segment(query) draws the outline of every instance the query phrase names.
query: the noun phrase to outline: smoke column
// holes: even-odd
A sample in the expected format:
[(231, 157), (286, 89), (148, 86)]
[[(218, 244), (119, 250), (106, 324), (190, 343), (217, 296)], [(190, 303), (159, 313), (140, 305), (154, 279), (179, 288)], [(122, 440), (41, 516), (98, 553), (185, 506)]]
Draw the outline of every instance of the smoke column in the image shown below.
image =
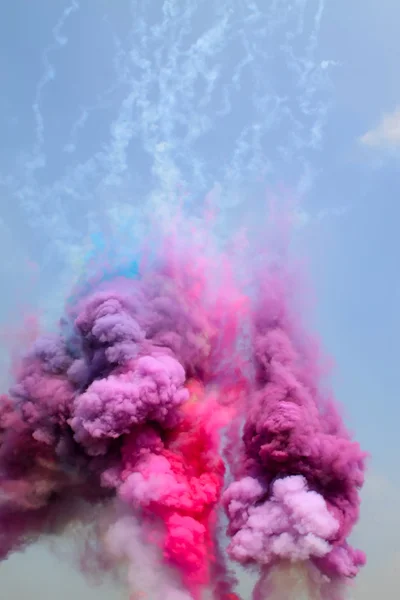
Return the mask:
[[(346, 430), (332, 396), (326, 392), (318, 345), (305, 331), (295, 309), (297, 290), (286, 266), (273, 267), (264, 239), (260, 262), (246, 260), (245, 244), (222, 253), (197, 228), (183, 227), (178, 218), (169, 235), (156, 235), (121, 266), (111, 251), (99, 266), (95, 257), (71, 295), (56, 333), (38, 337), (15, 368), (15, 383), (0, 402), (0, 558), (21, 549), (41, 535), (61, 533), (72, 519), (90, 513), (86, 507), (105, 507), (103, 512), (95, 510), (97, 543), (94, 553), (98, 570), (124, 566), (132, 600), (202, 600), (207, 589), (218, 600), (235, 600), (235, 578), (226, 565), (220, 543), (219, 505), (223, 506), (228, 517), (229, 557), (240, 564), (258, 570), (260, 576), (253, 592), (253, 600), (343, 599), (347, 584), (366, 561), (363, 553), (352, 548), (346, 541), (359, 515), (359, 490), (363, 483), (365, 456)], [(225, 465), (219, 447), (224, 436), (229, 478), (224, 489)], [(83, 569), (92, 562), (89, 550), (82, 558)]]
[(347, 583), (354, 577), (365, 561), (364, 554), (348, 545), (347, 538), (359, 517), (359, 490), (363, 483), (366, 456), (346, 430), (332, 396), (324, 390), (322, 369), (317, 344), (305, 331), (295, 309), (297, 289), (286, 265), (281, 263), (279, 268), (267, 262), (257, 270), (256, 283), (251, 312), (250, 360), (253, 371), (251, 390), (248, 395), (239, 450), (237, 425), (230, 435), (237, 454), (228, 453), (233, 480), (223, 494), (223, 502), (229, 521), (228, 533), (231, 539), (228, 549), (229, 556), (240, 564), (257, 568), (260, 576), (253, 594), (254, 600), (269, 598), (280, 600), (318, 598), (337, 600), (344, 598)]
[(222, 256), (212, 261), (206, 248), (184, 246), (172, 234), (141, 258), (117, 270), (106, 264), (73, 291), (57, 333), (38, 338), (17, 366), (15, 383), (0, 403), (0, 558), (21, 549), (42, 534), (60, 532), (79, 506), (78, 500), (108, 507), (99, 526), (97, 554), (102, 565), (125, 565), (133, 599), (137, 591), (154, 600), (200, 600), (203, 590), (212, 587), (218, 599), (234, 598), (231, 588), (233, 581), (226, 568), (217, 541), (217, 506), (222, 490), (225, 467), (219, 453), (220, 431), (234, 415), (232, 388), (235, 347), (243, 300), (230, 283), (230, 269)]

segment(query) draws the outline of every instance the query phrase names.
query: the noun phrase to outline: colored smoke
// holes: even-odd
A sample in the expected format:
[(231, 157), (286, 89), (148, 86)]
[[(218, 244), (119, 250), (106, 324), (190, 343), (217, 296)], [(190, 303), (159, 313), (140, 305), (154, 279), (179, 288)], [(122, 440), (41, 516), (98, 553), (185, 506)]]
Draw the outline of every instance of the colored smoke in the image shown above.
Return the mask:
[[(80, 507), (79, 502), (104, 507), (104, 515), (98, 524), (97, 552), (102, 568), (125, 565), (130, 594), (143, 591), (155, 600), (200, 600), (207, 589), (219, 600), (234, 598), (235, 577), (228, 571), (220, 545), (218, 507), (223, 504), (228, 518), (229, 557), (245, 566), (256, 567), (261, 573), (253, 594), (254, 600), (298, 598), (298, 577), (309, 591), (309, 597), (341, 600), (345, 583), (356, 575), (366, 558), (346, 541), (359, 516), (359, 491), (364, 478), (365, 455), (347, 432), (331, 395), (326, 393), (317, 345), (303, 330), (293, 306), (293, 291), (286, 270), (266, 267), (262, 273), (247, 266), (246, 286), (240, 286), (232, 274), (246, 269), (223, 256), (214, 256), (205, 246), (179, 244), (174, 236), (152, 249), (151, 260), (137, 260), (113, 270), (109, 263), (95, 275), (92, 271), (73, 291), (56, 333), (39, 337), (20, 361), (10, 393), (0, 397), (0, 559), (24, 547), (44, 533), (60, 533)], [(225, 466), (222, 456), (227, 457), (229, 484), (223, 494)], [(220, 444), (226, 427), (225, 454), (220, 454)]]
[[(221, 599), (230, 591), (229, 579), (216, 538), (217, 518), (215, 510), (222, 491), (225, 467), (219, 453), (220, 431), (232, 416), (232, 407), (207, 385), (223, 379), (222, 366), (225, 354), (233, 358), (236, 335), (235, 324), (241, 313), (229, 304), (235, 301), (235, 294), (217, 293), (211, 297), (206, 282), (213, 268), (201, 253), (178, 252), (171, 238), (160, 259), (148, 262), (145, 269), (119, 270), (113, 279), (108, 269), (104, 278), (93, 279), (91, 286), (83, 285), (72, 295), (58, 333), (38, 338), (19, 364), (15, 383), (7, 396), (2, 396), (0, 411), (0, 549), (1, 559), (29, 543), (42, 533), (62, 530), (76, 497), (93, 504), (114, 498), (107, 524), (100, 528), (98, 552), (107, 555), (107, 561), (127, 564), (129, 585), (133, 593), (138, 586), (149, 588), (157, 572), (159, 598), (201, 599), (202, 590), (212, 585)], [(150, 544), (153, 549), (144, 556), (142, 549)], [(225, 271), (221, 279), (226, 287), (228, 275)], [(137, 577), (139, 563), (142, 581)]]
[(316, 570), (331, 581), (331, 586), (324, 585), (324, 597), (337, 599), (337, 584), (355, 576), (366, 560), (363, 553), (350, 547), (347, 538), (359, 516), (359, 490), (364, 481), (365, 455), (347, 433), (332, 398), (324, 394), (316, 344), (303, 331), (290, 300), (290, 281), (285, 279), (285, 270), (270, 269), (263, 272), (252, 316), (252, 360), (254, 368), (254, 389), (249, 395), (242, 436), (241, 459), (234, 464), (235, 479), (224, 493), (223, 501), (229, 521), (230, 544), (228, 550), (230, 557), (244, 565), (259, 565), (265, 576), (285, 560), (292, 564), (307, 563), (312, 573)]

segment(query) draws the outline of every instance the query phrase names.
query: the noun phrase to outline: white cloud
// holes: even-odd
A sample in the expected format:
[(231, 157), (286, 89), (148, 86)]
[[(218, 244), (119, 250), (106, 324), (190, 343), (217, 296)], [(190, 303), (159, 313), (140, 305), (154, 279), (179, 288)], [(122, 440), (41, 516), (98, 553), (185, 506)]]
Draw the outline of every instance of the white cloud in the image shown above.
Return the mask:
[(385, 114), (379, 124), (373, 129), (372, 129), (361, 136), (360, 141), (363, 145), (376, 148), (383, 147), (389, 148), (400, 147), (400, 106), (391, 113)]

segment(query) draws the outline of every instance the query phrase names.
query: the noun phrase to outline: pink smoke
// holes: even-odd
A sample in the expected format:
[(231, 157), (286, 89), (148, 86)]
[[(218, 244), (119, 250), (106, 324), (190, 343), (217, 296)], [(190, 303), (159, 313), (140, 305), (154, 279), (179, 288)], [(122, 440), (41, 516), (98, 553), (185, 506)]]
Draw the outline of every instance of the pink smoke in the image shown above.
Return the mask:
[(248, 399), (240, 449), (233, 466), (234, 480), (224, 493), (223, 501), (228, 518), (231, 540), (228, 551), (231, 558), (245, 565), (256, 564), (268, 571), (275, 565), (287, 560), (293, 563), (306, 562), (335, 582), (354, 577), (365, 560), (365, 554), (348, 546), (347, 538), (359, 516), (359, 490), (364, 480), (365, 454), (347, 432), (331, 397), (324, 394), (315, 342), (306, 335), (289, 302), (290, 296), (285, 271), (266, 268), (259, 282), (259, 290), (252, 314), (252, 362), (254, 369), (254, 384)]
[[(282, 564), (306, 565), (313, 581), (327, 600), (339, 600), (341, 584), (354, 576), (366, 558), (346, 541), (359, 515), (359, 490), (364, 480), (365, 456), (346, 430), (331, 395), (325, 394), (316, 343), (305, 334), (290, 302), (292, 292), (285, 271), (245, 269), (242, 264), (208, 251), (207, 244), (182, 245), (172, 236), (159, 246), (158, 257), (142, 261), (134, 276), (122, 274), (91, 277), (74, 294), (57, 333), (37, 338), (15, 368), (15, 382), (8, 394), (0, 397), (0, 559), (32, 542), (44, 532), (61, 531), (75, 509), (76, 498), (92, 505), (107, 504), (109, 511), (97, 534), (99, 565), (126, 564), (131, 594), (150, 588), (158, 600), (200, 600), (205, 589), (211, 589), (218, 600), (234, 599), (235, 580), (220, 549), (218, 506), (223, 505), (229, 520), (229, 558), (262, 571), (253, 598), (272, 597), (271, 573)], [(227, 474), (220, 450), (223, 429), (229, 429), (224, 454), (230, 468)], [(230, 478), (224, 493), (225, 475)]]
[[(223, 485), (225, 467), (219, 454), (220, 432), (233, 415), (236, 394), (222, 393), (237, 368), (232, 361), (241, 313), (241, 296), (235, 289), (228, 269), (221, 271), (220, 288), (210, 288), (208, 278), (216, 269), (203, 252), (179, 251), (172, 237), (162, 248), (162, 258), (151, 262), (135, 277), (94, 278), (95, 287), (80, 295), (68, 307), (68, 319), (60, 322), (60, 331), (37, 339), (21, 360), (15, 374), (16, 380), (8, 395), (0, 397), (0, 554), (2, 558), (23, 547), (44, 532), (60, 528), (70, 513), (69, 507), (77, 497), (94, 504), (113, 497), (118, 508), (112, 521), (99, 532), (99, 553), (110, 554), (104, 561), (127, 562), (131, 573), (140, 555), (136, 544), (152, 544), (159, 561), (148, 574), (148, 585), (155, 568), (166, 571), (159, 581), (159, 597), (200, 599), (204, 588), (214, 586), (220, 599), (230, 592), (231, 580), (216, 541), (218, 523), (216, 511)], [(135, 532), (132, 539), (123, 537), (124, 522)], [(223, 366), (227, 356), (231, 358), (231, 368)], [(130, 576), (132, 591), (135, 585)]]

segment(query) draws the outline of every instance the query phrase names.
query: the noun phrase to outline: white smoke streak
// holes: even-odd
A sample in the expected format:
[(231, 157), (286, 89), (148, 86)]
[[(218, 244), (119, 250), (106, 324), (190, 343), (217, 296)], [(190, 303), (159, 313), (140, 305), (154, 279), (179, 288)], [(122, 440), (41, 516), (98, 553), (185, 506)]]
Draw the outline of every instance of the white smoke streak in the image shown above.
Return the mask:
[[(290, 184), (311, 187), (314, 174), (313, 163), (316, 151), (320, 149), (329, 106), (329, 68), (334, 62), (319, 56), (318, 41), (324, 7), (324, 1), (230, 0), (167, 0), (157, 4), (135, 0), (116, 3), (105, 0), (101, 10), (92, 10), (87, 17), (87, 33), (79, 46), (67, 40), (78, 21), (72, 17), (79, 7), (75, 0), (62, 13), (51, 34), (54, 42), (42, 52), (44, 68), (34, 91), (33, 106), (36, 140), (33, 154), (27, 151), (24, 166), (2, 182), (24, 217), (48, 244), (45, 254), (55, 252), (69, 263), (75, 263), (82, 252), (82, 237), (125, 204), (136, 210), (139, 203), (145, 204), (162, 219), (177, 199), (179, 185), (190, 191), (194, 203), (215, 185), (221, 186), (220, 208), (240, 203), (244, 191), (261, 178), (271, 183), (284, 179), (289, 169), (293, 175)], [(75, 107), (76, 118), (57, 148), (65, 167), (55, 175), (46, 143), (46, 111), (42, 105), (43, 93), (46, 89), (46, 106), (53, 102), (53, 107), (63, 119), (63, 106), (58, 107), (52, 95), (54, 80), (62, 87), (63, 71), (49, 57), (61, 47), (70, 69), (79, 71), (81, 79), (95, 77), (103, 82), (103, 91), (95, 94), (89, 103)], [(79, 66), (91, 43), (92, 34), (105, 24), (99, 43), (112, 45), (115, 54), (110, 60), (113, 70), (110, 78), (103, 75), (103, 65), (96, 62), (96, 53), (84, 72)], [(106, 126), (104, 136), (85, 150), (97, 120)]]

